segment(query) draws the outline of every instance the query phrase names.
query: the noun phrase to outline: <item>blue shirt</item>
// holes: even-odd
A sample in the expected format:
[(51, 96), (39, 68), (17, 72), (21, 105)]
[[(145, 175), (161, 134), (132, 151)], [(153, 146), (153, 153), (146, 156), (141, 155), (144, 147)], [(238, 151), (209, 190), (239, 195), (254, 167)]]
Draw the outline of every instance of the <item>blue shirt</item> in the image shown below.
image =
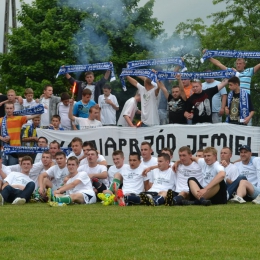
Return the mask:
[(83, 104), (82, 101), (78, 101), (74, 106), (73, 111), (73, 115), (77, 117), (88, 118), (89, 116), (89, 110), (91, 107), (96, 105), (96, 102), (92, 100), (90, 100), (88, 104)]

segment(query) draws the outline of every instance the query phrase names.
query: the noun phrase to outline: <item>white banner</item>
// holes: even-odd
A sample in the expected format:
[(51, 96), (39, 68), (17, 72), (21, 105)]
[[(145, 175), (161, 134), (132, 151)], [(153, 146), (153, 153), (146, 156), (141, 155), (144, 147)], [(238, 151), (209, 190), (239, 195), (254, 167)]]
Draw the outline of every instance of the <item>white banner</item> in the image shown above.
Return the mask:
[(162, 148), (167, 147), (171, 148), (174, 152), (174, 161), (178, 159), (178, 149), (183, 146), (189, 146), (194, 155), (198, 149), (202, 149), (208, 146), (214, 146), (219, 152), (223, 146), (229, 146), (233, 151), (233, 161), (239, 158), (239, 147), (242, 145), (246, 145), (250, 146), (254, 155), (258, 156), (260, 141), (260, 127), (241, 126), (224, 123), (219, 124), (180, 125), (163, 125), (159, 126), (135, 128), (125, 127), (102, 127), (94, 129), (73, 131), (58, 131), (42, 129), (37, 129), (37, 133), (38, 137), (43, 136), (47, 138), (49, 142), (56, 140), (61, 144), (61, 147), (69, 147), (71, 141), (75, 136), (80, 137), (83, 141), (90, 141), (94, 142), (98, 151), (105, 157), (109, 164), (113, 164), (112, 157), (113, 150), (123, 150), (125, 157), (125, 161), (128, 162), (128, 157), (130, 152), (140, 152), (140, 144), (144, 141), (151, 142), (155, 157), (159, 153)]

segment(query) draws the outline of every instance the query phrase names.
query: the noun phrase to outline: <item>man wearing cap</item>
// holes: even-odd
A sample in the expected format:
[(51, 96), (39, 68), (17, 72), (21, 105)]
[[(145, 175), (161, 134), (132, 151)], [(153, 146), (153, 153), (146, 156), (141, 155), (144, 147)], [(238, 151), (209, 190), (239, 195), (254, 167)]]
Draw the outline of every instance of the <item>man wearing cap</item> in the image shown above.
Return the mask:
[[(226, 103), (227, 97), (227, 93), (226, 88), (222, 88), (218, 93), (213, 96), (212, 101), (212, 123), (221, 123), (222, 121), (222, 115), (224, 114), (225, 110)], [(220, 81), (216, 81), (215, 79), (205, 78), (205, 82), (203, 83), (202, 84), (202, 90), (204, 90), (212, 88), (220, 84)], [(206, 72), (211, 72), (211, 70), (207, 70)]]
[(258, 181), (257, 170), (258, 169), (260, 169), (260, 157), (258, 157), (252, 158), (251, 148), (246, 145), (244, 145), (240, 147), (240, 157), (241, 161), (235, 163), (238, 169), (240, 175), (244, 175), (247, 179), (248, 180), (242, 180), (240, 181), (237, 189), (236, 194), (230, 201), (236, 203), (245, 203), (247, 202), (243, 198), (247, 196), (249, 197), (249, 199), (253, 200), (253, 203), (256, 203), (256, 199), (260, 193), (260, 186), (259, 188), (260, 182)]

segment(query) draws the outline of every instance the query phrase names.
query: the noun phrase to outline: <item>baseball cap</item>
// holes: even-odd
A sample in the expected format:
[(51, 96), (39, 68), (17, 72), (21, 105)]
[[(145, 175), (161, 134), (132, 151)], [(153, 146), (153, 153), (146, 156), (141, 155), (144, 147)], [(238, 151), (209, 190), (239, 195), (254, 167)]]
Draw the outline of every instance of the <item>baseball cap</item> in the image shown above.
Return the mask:
[(251, 152), (251, 148), (250, 147), (246, 145), (242, 145), (243, 146), (240, 146), (239, 150), (240, 152), (243, 148), (244, 149), (248, 151)]

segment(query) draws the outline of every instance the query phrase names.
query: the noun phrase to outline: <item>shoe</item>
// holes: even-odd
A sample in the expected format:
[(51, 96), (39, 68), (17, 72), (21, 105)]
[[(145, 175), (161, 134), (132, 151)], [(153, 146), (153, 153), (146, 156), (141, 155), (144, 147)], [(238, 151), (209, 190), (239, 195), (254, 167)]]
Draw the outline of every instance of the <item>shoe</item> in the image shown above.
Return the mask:
[(205, 198), (202, 202), (201, 200), (201, 205), (205, 206), (209, 206), (212, 205), (211, 200), (207, 200)]
[(116, 193), (116, 199), (120, 207), (121, 206), (125, 206), (124, 195), (122, 189), (118, 189)]
[(148, 195), (144, 193), (141, 193), (140, 196), (142, 203), (148, 206), (155, 206), (154, 200), (153, 199), (151, 195)]
[(173, 192), (170, 188), (167, 192), (167, 194), (165, 200), (165, 206), (174, 206), (175, 204), (175, 202), (173, 198)]
[(102, 193), (98, 193), (97, 196), (101, 201), (105, 201), (106, 199), (106, 194)]
[(49, 206), (54, 207), (62, 206), (66, 206), (68, 205), (64, 203), (60, 203), (52, 201), (50, 203), (49, 201)]
[(26, 202), (27, 201), (23, 198), (18, 197), (11, 203), (14, 205), (24, 205)]
[(251, 202), (254, 204), (260, 204), (260, 194)]
[(115, 195), (113, 194), (109, 195), (111, 194), (105, 194), (110, 196), (106, 196), (106, 198), (103, 203), (104, 206), (112, 205), (114, 201)]
[(30, 203), (36, 203), (40, 202), (39, 198), (31, 198), (30, 201)]
[(4, 199), (2, 195), (0, 193), (0, 206), (3, 206), (4, 204)]
[(47, 192), (46, 194), (48, 199), (47, 202), (55, 201), (55, 195), (54, 197), (53, 192), (51, 188), (49, 188), (48, 187)]
[(238, 203), (243, 204), (241, 203), (246, 203), (246, 201), (241, 197), (237, 195), (233, 195), (235, 196), (231, 199), (229, 200), (233, 203)]

